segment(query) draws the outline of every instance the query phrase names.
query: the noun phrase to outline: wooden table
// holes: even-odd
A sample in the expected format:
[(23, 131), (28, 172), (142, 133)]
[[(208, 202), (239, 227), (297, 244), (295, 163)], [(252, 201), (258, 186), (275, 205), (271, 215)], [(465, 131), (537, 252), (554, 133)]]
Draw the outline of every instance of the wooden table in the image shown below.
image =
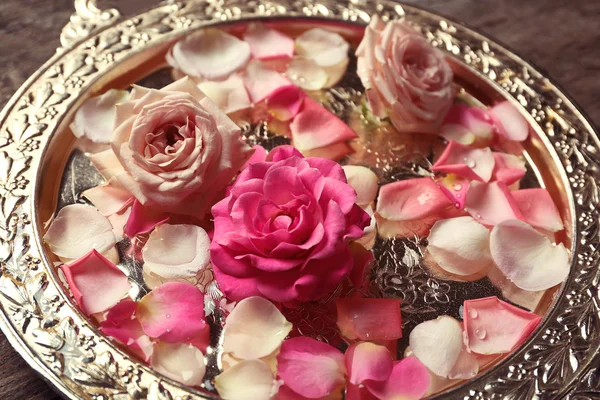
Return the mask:
[[(405, 2), (423, 7), (455, 19), (468, 22), (470, 26), (504, 43), (560, 83), (589, 116), (596, 127), (600, 126), (600, 29), (597, 24), (600, 17), (600, 0), (565, 1), (561, 0), (501, 0), (493, 1), (471, 0), (408, 0)], [(58, 39), (62, 27), (68, 19), (73, 9), (73, 0), (1, 0), (0, 5), (0, 107), (4, 105), (21, 84), (51, 56), (59, 43)], [(59, 399), (50, 387), (31, 370), (0, 333), (0, 400), (24, 400)], [(147, 0), (99, 0), (100, 7), (115, 6), (128, 14), (153, 1)]]

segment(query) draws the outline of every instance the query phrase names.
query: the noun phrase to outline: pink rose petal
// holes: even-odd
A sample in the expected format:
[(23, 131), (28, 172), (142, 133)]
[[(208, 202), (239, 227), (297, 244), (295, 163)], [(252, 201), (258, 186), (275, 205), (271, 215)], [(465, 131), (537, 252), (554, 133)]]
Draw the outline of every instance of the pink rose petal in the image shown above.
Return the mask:
[(471, 351), (481, 354), (489, 354), (508, 353), (525, 341), (541, 321), (541, 317), (537, 315), (521, 309), (500, 300), (496, 297), (490, 297), (474, 300), (468, 300), (464, 302), (464, 326), (466, 342)]
[(468, 179), (460, 177), (454, 174), (448, 174), (443, 178), (437, 181), (440, 188), (457, 209), (461, 210), (465, 208), (464, 207), (466, 196), (470, 183)]
[(354, 151), (348, 143), (344, 142), (339, 142), (324, 147), (306, 150), (301, 153), (306, 157), (324, 158), (335, 161), (338, 161), (350, 154), (352, 154)]
[(355, 132), (351, 129), (341, 120), (320, 104), (307, 97), (304, 100), (302, 109), (296, 116), (290, 125), (294, 146), (301, 151), (323, 147), (338, 142), (345, 142), (358, 137)]
[(516, 141), (525, 141), (529, 135), (529, 126), (527, 122), (520, 112), (508, 101), (504, 101), (486, 110), (491, 117), (498, 128), (500, 134), (509, 140)]
[(248, 26), (248, 29), (242, 38), (250, 45), (252, 55), (255, 59), (266, 60), (281, 58), (292, 58), (294, 53), (294, 39), (289, 36), (278, 31), (267, 27), (261, 23), (253, 23)]
[(157, 287), (139, 301), (138, 305), (137, 316), (146, 334), (153, 338), (157, 338), (169, 343), (188, 343), (193, 344), (202, 350), (208, 345), (209, 337), (209, 326), (206, 322), (204, 310), (204, 295), (193, 284), (177, 282), (170, 282)]
[(510, 185), (518, 181), (524, 177), (526, 173), (526, 169), (525, 162), (520, 157), (510, 154), (498, 152), (494, 152), (493, 155), (495, 163), (492, 179), (505, 183), (506, 185)]
[(211, 80), (218, 80), (226, 78), (233, 73), (243, 68), (250, 61), (251, 52), (249, 44), (233, 36), (218, 29), (204, 29), (188, 36), (173, 45), (165, 57), (170, 65), (190, 76)]
[(252, 106), (250, 99), (245, 87), (243, 78), (236, 74), (234, 74), (224, 81), (205, 81), (198, 84), (198, 88), (220, 108), (224, 113), (228, 114), (249, 108)]
[(112, 149), (110, 149), (97, 153), (88, 155), (89, 159), (101, 175), (109, 182), (113, 178), (119, 174), (125, 172), (121, 164)]
[(222, 373), (215, 378), (215, 385), (218, 392), (223, 400), (239, 400), (243, 399), (254, 400), (269, 400), (274, 398), (277, 393), (277, 384), (269, 367), (266, 363), (260, 360), (245, 360), (236, 364)]
[(453, 140), (461, 144), (466, 145), (479, 144), (486, 145), (493, 139), (494, 129), (493, 122), (486, 110), (476, 107), (470, 107), (463, 104), (457, 104), (452, 106), (446, 116), (441, 129), (440, 135), (448, 140)]
[(474, 149), (455, 142), (451, 141), (435, 164), (433, 165), (432, 170), (438, 172), (452, 173), (469, 179), (483, 182), (487, 182), (490, 180), (494, 166), (494, 158), (489, 148), (479, 149)]
[(301, 108), (306, 95), (299, 87), (292, 85), (288, 85), (280, 87), (271, 93), (267, 98), (267, 103), (269, 111), (275, 118), (281, 121), (289, 121), (297, 115)]
[(115, 305), (127, 294), (131, 287), (127, 276), (111, 262), (95, 250), (91, 251), (71, 264), (60, 266), (63, 272), (75, 299), (75, 300), (85, 314), (89, 315), (105, 311)]
[(102, 333), (112, 337), (122, 343), (126, 345), (147, 362), (153, 352), (153, 344), (150, 339), (144, 332), (139, 321), (135, 318), (135, 313), (137, 309), (137, 303), (129, 298), (123, 300), (108, 310), (106, 318), (100, 325)]
[(564, 281), (570, 272), (569, 253), (562, 243), (555, 245), (545, 236), (526, 223), (518, 220), (507, 220), (495, 226), (490, 234), (490, 249), (493, 260), (506, 277), (521, 289), (535, 291), (548, 289)]
[(139, 234), (149, 233), (157, 225), (165, 223), (169, 218), (168, 214), (158, 210), (145, 206), (136, 199), (133, 204), (131, 213), (125, 226), (125, 232), (128, 237), (132, 238)]
[(409, 338), (410, 347), (414, 355), (430, 370), (435, 374), (446, 378), (451, 372), (459, 357), (463, 347), (463, 336), (461, 324), (453, 318), (448, 316), (441, 316), (434, 320), (430, 320), (419, 324), (411, 332)]
[(424, 397), (429, 387), (431, 378), (426, 366), (420, 360), (415, 357), (407, 357), (399, 361), (395, 361), (390, 376), (386, 382), (367, 382), (367, 388), (379, 399), (398, 399), (417, 400)]
[(265, 99), (278, 89), (282, 87), (291, 85), (292, 83), (280, 73), (267, 68), (259, 61), (251, 61), (246, 70), (246, 75), (244, 79), (244, 83), (252, 101), (258, 103)]
[(286, 340), (282, 345), (280, 353), (277, 357), (278, 367), (278, 375), (290, 389), (302, 396), (310, 398), (318, 398), (328, 395), (345, 382), (344, 373), (345, 375), (344, 355), (337, 349), (325, 343), (306, 337), (297, 337)]
[(269, 355), (275, 352), (292, 329), (292, 325), (271, 302), (261, 297), (249, 297), (240, 301), (226, 319), (225, 326), (223, 330), (223, 351), (230, 354), (239, 359), (258, 359)]
[(393, 361), (392, 356), (386, 347), (367, 342), (360, 342), (350, 346), (345, 354), (345, 363), (348, 376), (348, 382), (354, 385), (359, 385), (369, 381), (374, 381), (379, 382), (387, 380), (393, 368)]
[(357, 198), (356, 203), (360, 206), (364, 208), (374, 201), (377, 195), (378, 188), (378, 179), (376, 174), (367, 167), (355, 165), (347, 165), (343, 167), (348, 182), (354, 189), (357, 193)]
[(290, 63), (286, 72), (286, 76), (296, 85), (306, 90), (311, 91), (321, 90), (327, 84), (329, 77), (326, 71), (317, 64), (314, 60), (299, 57), (295, 57)]
[(126, 100), (128, 96), (128, 91), (122, 90), (110, 89), (102, 95), (85, 100), (76, 112), (73, 123), (70, 126), (73, 133), (77, 138), (86, 137), (96, 143), (110, 143), (111, 138), (115, 127), (116, 105), (117, 104)]
[(251, 164), (265, 161), (267, 156), (267, 152), (265, 148), (259, 145), (257, 145), (253, 146), (254, 151), (255, 150), (251, 157), (248, 160), (241, 168), (241, 170), (245, 169), (246, 168)]
[(522, 215), (522, 219), (529, 224), (536, 228), (552, 232), (557, 232), (563, 230), (564, 228), (560, 214), (552, 198), (547, 189), (541, 188), (535, 188), (531, 189), (524, 189), (512, 192), (512, 195)]
[(131, 194), (121, 186), (116, 179), (112, 179), (109, 183), (92, 188), (85, 191), (81, 194), (85, 197), (105, 216), (109, 216), (116, 213), (120, 213), (133, 202), (133, 198)]
[(467, 194), (467, 198), (465, 204), (465, 211), (467, 211), (480, 223), (486, 225), (495, 225), (503, 221), (511, 219), (522, 219), (521, 213), (511, 193), (505, 184), (501, 182), (482, 183), (473, 181), (470, 185)]
[(155, 346), (150, 360), (150, 364), (155, 371), (165, 376), (188, 386), (199, 386), (204, 382), (205, 368), (205, 361), (203, 353), (196, 347), (187, 344), (159, 342)]
[(337, 324), (342, 334), (346, 339), (353, 340), (357, 339), (364, 340), (392, 340), (402, 337), (402, 333), (400, 307), (400, 300), (396, 299), (364, 298), (340, 298), (335, 301), (338, 315)]

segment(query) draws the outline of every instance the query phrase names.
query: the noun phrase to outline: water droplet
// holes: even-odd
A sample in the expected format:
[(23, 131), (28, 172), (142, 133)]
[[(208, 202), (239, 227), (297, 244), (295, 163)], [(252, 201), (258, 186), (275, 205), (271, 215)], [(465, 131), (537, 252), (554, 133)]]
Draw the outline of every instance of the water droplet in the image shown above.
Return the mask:
[(456, 191), (460, 191), (462, 189), (462, 185), (457, 183), (458, 184), (454, 184), (453, 187), (453, 189)]
[(479, 220), (480, 219), (482, 218), (481, 214), (477, 213), (476, 216)]
[(169, 313), (168, 315), (167, 313), (166, 318), (170, 318), (171, 317)]
[(456, 208), (460, 208), (460, 203), (456, 202), (455, 205)]
[(475, 160), (465, 157), (464, 160), (465, 164), (470, 168), (474, 168), (476, 167), (476, 163)]
[(457, 194), (456, 197), (457, 198), (461, 198), (461, 194)]
[(487, 332), (483, 329), (477, 329), (475, 332), (476, 337), (479, 339), (483, 340), (487, 336)]
[(470, 310), (469, 311), (469, 316), (472, 318), (477, 318), (478, 316), (478, 312), (476, 310), (472, 309)]
[(169, 333), (171, 332), (171, 329), (166, 329), (166, 332)]

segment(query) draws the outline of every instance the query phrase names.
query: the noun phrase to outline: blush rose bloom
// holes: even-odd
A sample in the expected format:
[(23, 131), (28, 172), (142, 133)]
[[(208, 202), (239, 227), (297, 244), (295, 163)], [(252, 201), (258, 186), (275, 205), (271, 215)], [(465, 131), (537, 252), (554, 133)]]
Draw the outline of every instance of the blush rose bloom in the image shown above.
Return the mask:
[(240, 138), (240, 128), (233, 122), (188, 78), (184, 78), (159, 90), (135, 86), (127, 102), (117, 104), (115, 124), (116, 128), (111, 139), (112, 154), (99, 154), (91, 158), (105, 178), (114, 178), (142, 204), (157, 207), (163, 211), (196, 216), (202, 219), (219, 195), (254, 151)]
[(266, 161), (251, 164), (239, 176), (229, 190), (229, 195), (212, 208), (215, 224), (214, 235), (210, 250), (214, 273), (221, 289), (229, 298), (236, 301), (252, 296), (262, 296), (274, 301), (293, 305), (299, 302), (317, 300), (333, 290), (353, 268), (354, 260), (347, 241), (363, 236), (363, 228), (369, 225), (370, 217), (356, 204), (357, 194), (347, 182), (343, 169), (336, 162), (321, 158), (305, 158), (292, 146), (282, 146), (273, 150), (268, 156)]
[(435, 133), (453, 101), (454, 91), (452, 87), (453, 73), (442, 52), (430, 45), (424, 37), (409, 27), (398, 21), (383, 22), (375, 15), (366, 29), (363, 39), (356, 52), (358, 59), (357, 72), (364, 86), (374, 115), (381, 118), (389, 117), (392, 123), (399, 131), (414, 132)]

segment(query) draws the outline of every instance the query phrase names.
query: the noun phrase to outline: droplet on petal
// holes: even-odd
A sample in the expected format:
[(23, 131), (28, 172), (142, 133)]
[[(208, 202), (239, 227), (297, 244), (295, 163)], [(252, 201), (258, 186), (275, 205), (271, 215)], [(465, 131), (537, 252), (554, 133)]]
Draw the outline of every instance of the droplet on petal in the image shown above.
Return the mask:
[(471, 182), (467, 179), (454, 174), (448, 174), (443, 178), (438, 180), (437, 182), (441, 190), (445, 193), (449, 200), (455, 203), (456, 208), (460, 210), (464, 209), (464, 205), (467, 193), (470, 183)]
[[(500, 300), (496, 296), (473, 300), (464, 301), (465, 314), (464, 325), (466, 343), (471, 351), (481, 354), (489, 354), (508, 353), (526, 340), (542, 319), (537, 315), (514, 306)], [(472, 311), (476, 311), (478, 318), (471, 318)]]
[(253, 400), (271, 400), (277, 393), (278, 386), (268, 365), (264, 362), (260, 360), (244, 360), (234, 365), (216, 377), (215, 382), (216, 389), (223, 400), (238, 400), (242, 399)]
[(296, 85), (305, 90), (312, 91), (321, 90), (327, 84), (329, 77), (326, 71), (317, 64), (314, 60), (299, 57), (295, 57), (290, 63), (286, 72), (286, 76)]
[(305, 58), (311, 59), (319, 66), (325, 69), (329, 77), (325, 87), (332, 87), (341, 79), (345, 72), (349, 62), (348, 53), (350, 47), (343, 37), (336, 33), (319, 28), (315, 28), (307, 31), (296, 38), (296, 50), (297, 54)]
[(495, 226), (490, 235), (490, 249), (492, 257), (495, 263), (508, 279), (521, 289), (535, 291), (548, 289), (564, 281), (568, 276), (570, 269), (569, 256), (567, 250), (562, 243), (555, 245), (545, 236), (526, 223), (518, 220), (508, 220)]
[(150, 364), (155, 371), (165, 376), (188, 386), (200, 386), (203, 382), (206, 369), (204, 355), (197, 347), (180, 343), (176, 344), (163, 342), (158, 342), (155, 346), (150, 360)]
[(282, 58), (292, 58), (294, 53), (294, 39), (287, 35), (274, 29), (268, 28), (263, 24), (258, 22), (249, 24), (248, 28), (243, 37), (244, 41), (249, 43), (252, 55), (255, 59), (264, 60), (268, 60)]
[(494, 158), (489, 148), (479, 149), (474, 149), (455, 142), (451, 141), (435, 164), (433, 165), (432, 170), (442, 172), (455, 174), (473, 180), (487, 182), (490, 180), (494, 166)]
[(336, 300), (336, 304), (338, 315), (337, 323), (341, 333), (346, 339), (353, 340), (357, 339), (362, 340), (393, 340), (402, 337), (402, 333), (400, 307), (400, 300), (396, 299), (364, 298), (340, 298)]

